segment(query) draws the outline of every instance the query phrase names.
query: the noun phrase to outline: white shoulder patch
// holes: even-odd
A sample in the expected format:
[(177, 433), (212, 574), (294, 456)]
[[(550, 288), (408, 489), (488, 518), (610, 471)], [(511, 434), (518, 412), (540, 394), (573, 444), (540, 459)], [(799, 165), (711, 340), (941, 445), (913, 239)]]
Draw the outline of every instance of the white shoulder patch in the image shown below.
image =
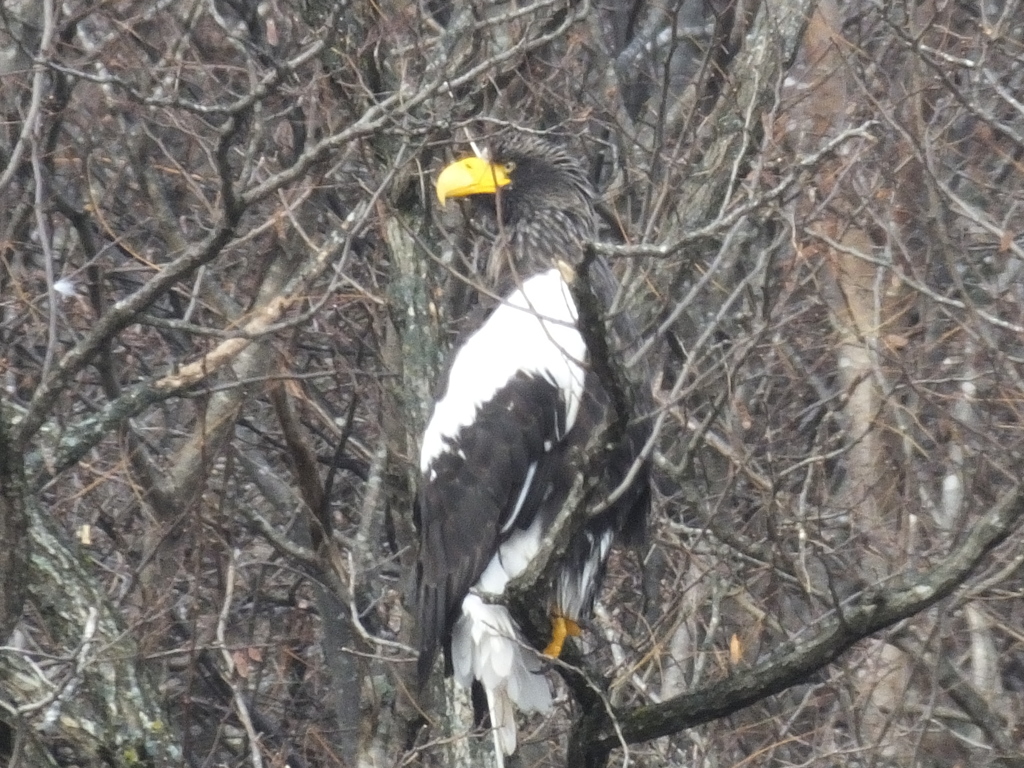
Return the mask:
[(584, 388), (586, 345), (576, 326), (577, 310), (569, 289), (558, 269), (553, 268), (527, 280), (503, 302), (457, 352), (450, 372), (447, 391), (437, 403), (423, 437), (420, 458), (420, 470), (426, 472), (434, 458), (447, 449), (447, 442), (455, 437), (461, 428), (472, 423), (479, 409), (520, 372), (545, 378), (561, 390), (566, 406), (566, 430), (570, 429), (575, 421)]

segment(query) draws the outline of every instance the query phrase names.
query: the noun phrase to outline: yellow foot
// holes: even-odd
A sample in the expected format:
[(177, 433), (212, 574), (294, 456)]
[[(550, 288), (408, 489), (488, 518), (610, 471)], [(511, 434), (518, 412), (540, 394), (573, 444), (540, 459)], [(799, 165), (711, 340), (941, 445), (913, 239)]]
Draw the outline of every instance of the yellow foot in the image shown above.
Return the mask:
[(561, 615), (554, 615), (552, 618), (552, 639), (548, 646), (544, 649), (543, 653), (550, 657), (557, 658), (560, 656), (566, 637), (571, 636), (577, 637), (581, 635), (581, 629), (576, 622)]

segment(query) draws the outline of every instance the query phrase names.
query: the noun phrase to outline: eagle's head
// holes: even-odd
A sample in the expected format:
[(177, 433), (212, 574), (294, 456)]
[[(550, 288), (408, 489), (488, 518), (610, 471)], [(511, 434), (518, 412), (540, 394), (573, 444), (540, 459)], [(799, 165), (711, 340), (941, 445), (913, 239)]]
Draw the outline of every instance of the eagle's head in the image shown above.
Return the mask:
[(595, 238), (594, 192), (582, 168), (563, 148), (536, 136), (519, 134), (494, 140), (481, 155), (464, 158), (445, 167), (437, 179), (436, 192), (442, 204), (450, 198), (471, 197), (477, 200), (479, 209), (496, 217), (498, 229), (504, 232), (517, 263), (535, 263), (538, 267), (547, 266), (554, 260), (562, 259), (574, 263), (579, 259), (584, 244)]

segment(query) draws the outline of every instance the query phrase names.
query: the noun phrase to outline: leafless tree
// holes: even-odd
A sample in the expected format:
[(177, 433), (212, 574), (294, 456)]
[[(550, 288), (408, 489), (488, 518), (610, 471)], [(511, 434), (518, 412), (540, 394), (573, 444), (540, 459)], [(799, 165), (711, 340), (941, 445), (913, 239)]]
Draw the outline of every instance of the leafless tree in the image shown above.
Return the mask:
[[(593, 625), (553, 671), (560, 692), (554, 714), (529, 722), (517, 760), (526, 765), (1024, 766), (1024, 499), (1020, 469), (1024, 460), (1024, 8), (1019, 1), (675, 0), (670, 2), (217, 0), (9, 0), (0, 10), (0, 534), (7, 545), (0, 558), (0, 748), (13, 766), (380, 766), (485, 760), (490, 740), (476, 734), (449, 685), (414, 691), (409, 601), (416, 542), (411, 513), (417, 443), (458, 317), (462, 287), (453, 270), (473, 234), (457, 207), (436, 208), (432, 175), (470, 142), (511, 127), (553, 134), (585, 162), (602, 197), (602, 251), (622, 278), (621, 304), (643, 321), (645, 345), (637, 357), (611, 362), (654, 370), (656, 507), (645, 547), (615, 555)], [(544, 617), (520, 611), (527, 629)]]

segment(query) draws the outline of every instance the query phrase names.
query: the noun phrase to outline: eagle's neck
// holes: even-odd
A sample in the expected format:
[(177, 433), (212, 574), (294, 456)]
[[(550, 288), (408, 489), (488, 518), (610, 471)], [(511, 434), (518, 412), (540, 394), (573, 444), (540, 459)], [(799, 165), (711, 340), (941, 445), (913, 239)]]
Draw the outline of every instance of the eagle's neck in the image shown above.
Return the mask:
[(501, 296), (506, 295), (525, 279), (555, 267), (561, 262), (576, 265), (582, 260), (586, 244), (594, 240), (595, 230), (593, 217), (582, 213), (558, 209), (540, 209), (531, 213), (531, 217), (512, 224), (499, 231), (486, 271), (488, 286)]

